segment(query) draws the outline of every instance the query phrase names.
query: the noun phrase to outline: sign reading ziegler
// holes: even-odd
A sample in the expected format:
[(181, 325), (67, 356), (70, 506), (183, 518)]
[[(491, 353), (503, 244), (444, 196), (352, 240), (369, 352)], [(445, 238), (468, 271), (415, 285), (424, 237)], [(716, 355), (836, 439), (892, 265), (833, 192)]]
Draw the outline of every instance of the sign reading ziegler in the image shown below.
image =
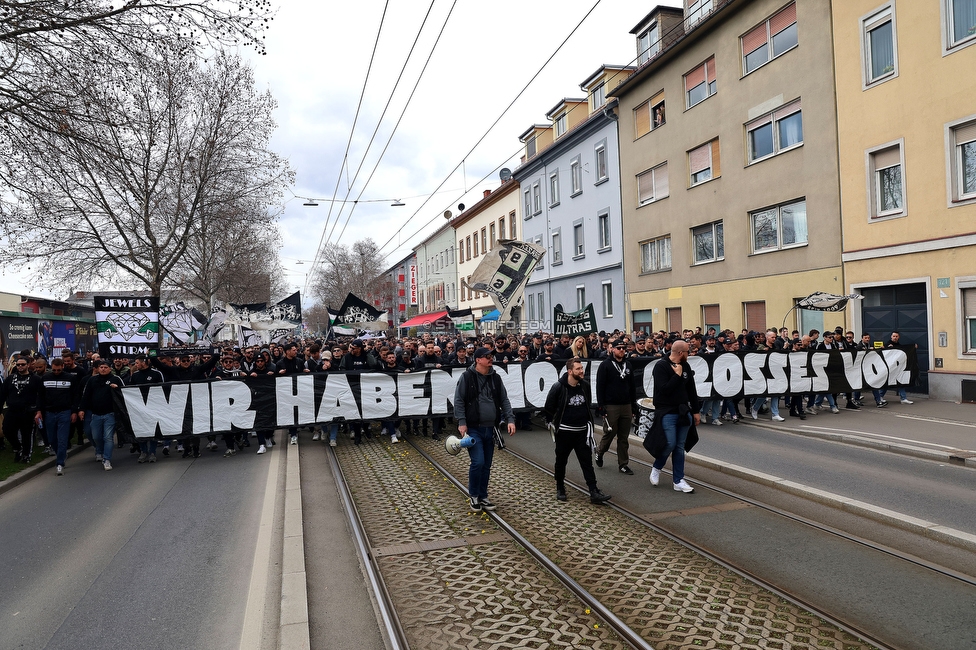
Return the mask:
[[(453, 413), (454, 388), (463, 368), (392, 374), (377, 372), (332, 372), (282, 377), (268, 376), (238, 380), (218, 380), (129, 387), (118, 390), (117, 408), (138, 438), (169, 437), (304, 425), (341, 418), (349, 421), (426, 417)], [(788, 393), (845, 393), (855, 390), (912, 385), (918, 373), (914, 348), (850, 352), (754, 353), (731, 353), (688, 358), (696, 374), (697, 392), (701, 398), (773, 395)], [(549, 390), (564, 370), (561, 363), (538, 362), (499, 370), (514, 410), (542, 408)], [(641, 397), (654, 395), (651, 367), (658, 360), (638, 359), (634, 364)], [(600, 361), (590, 361), (587, 368), (587, 379), (594, 378)]]

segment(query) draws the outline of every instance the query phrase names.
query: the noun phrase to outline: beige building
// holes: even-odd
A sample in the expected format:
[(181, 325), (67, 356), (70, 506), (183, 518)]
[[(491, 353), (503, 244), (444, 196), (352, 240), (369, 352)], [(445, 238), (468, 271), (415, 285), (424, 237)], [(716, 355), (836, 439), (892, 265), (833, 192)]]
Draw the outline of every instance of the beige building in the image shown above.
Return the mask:
[(921, 389), (940, 399), (976, 401), (976, 129), (976, 89), (973, 84), (976, 56), (976, 0), (888, 1), (846, 0), (832, 2), (843, 226), (843, 257), (847, 290), (863, 294), (866, 298), (850, 311), (852, 329), (873, 334), (876, 341), (886, 340), (893, 329), (918, 346), (922, 377)]
[(685, 10), (657, 7), (634, 28), (640, 59), (647, 59), (625, 82), (607, 94), (618, 99), (623, 232), (628, 326), (635, 329), (677, 331), (695, 326), (755, 330), (783, 326), (802, 330), (832, 328), (845, 322), (843, 314), (791, 310), (796, 301), (818, 290), (841, 294), (845, 288), (841, 265), (841, 228), (830, 14), (819, 0), (773, 0), (686, 2)]
[[(494, 303), (487, 293), (469, 291), (464, 281), (469, 279), (482, 259), (482, 255), (491, 250), (498, 239), (518, 239), (520, 235), (519, 198), (519, 185), (513, 179), (504, 182), (495, 191), (485, 190), (483, 199), (460, 214), (454, 216), (451, 223), (457, 240), (458, 309), (473, 308), (476, 320), (494, 310)], [(512, 318), (518, 320), (517, 312)]]

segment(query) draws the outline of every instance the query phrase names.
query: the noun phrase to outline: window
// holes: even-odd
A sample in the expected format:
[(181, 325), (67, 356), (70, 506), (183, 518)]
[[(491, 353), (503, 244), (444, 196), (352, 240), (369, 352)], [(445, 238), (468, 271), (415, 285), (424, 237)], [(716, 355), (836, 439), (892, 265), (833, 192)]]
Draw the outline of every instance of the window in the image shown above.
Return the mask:
[(559, 137), (565, 133), (567, 129), (567, 114), (563, 113), (558, 116), (554, 119), (555, 131), (555, 137)]
[(805, 199), (759, 211), (750, 214), (750, 219), (752, 234), (753, 252), (757, 253), (772, 250), (777, 250), (807, 243), (808, 239)]
[(573, 225), (574, 251), (574, 259), (584, 255), (584, 235), (582, 222), (578, 222)]
[[(489, 225), (489, 248), (493, 249), (496, 242), (496, 227), (494, 222)], [(503, 224), (504, 223), (503, 219), (499, 221)]]
[(516, 224), (516, 216), (514, 211), (509, 214), (510, 234), (510, 239), (517, 239)]
[(581, 161), (579, 155), (571, 161), (571, 196), (576, 196), (582, 192), (582, 176)]
[(527, 304), (528, 320), (532, 321), (536, 320), (535, 309), (535, 301), (531, 299), (526, 301)]
[(682, 332), (682, 316), (680, 307), (675, 307), (666, 309), (667, 314), (668, 328), (669, 332)]
[(598, 251), (604, 251), (612, 247), (611, 236), (610, 215), (606, 213), (598, 215), (599, 242)]
[(613, 306), (612, 285), (610, 281), (602, 281), (602, 288), (603, 314), (604, 318), (613, 318)]
[(645, 31), (638, 35), (637, 39), (638, 51), (638, 65), (644, 64), (660, 50), (660, 43), (658, 29), (658, 24), (654, 23)]
[(748, 74), (770, 60), (779, 56), (797, 45), (796, 4), (791, 3), (769, 19), (751, 30), (740, 38), (743, 60), (743, 74)]
[(692, 229), (694, 260), (695, 264), (710, 262), (724, 259), (724, 244), (723, 221), (719, 221)]
[(544, 297), (544, 293), (541, 292), (537, 294), (538, 304), (539, 320), (546, 320), (545, 301)]
[(634, 109), (635, 125), (635, 129), (636, 139), (640, 137), (664, 124), (664, 92), (662, 91), (646, 102)]
[(946, 43), (948, 49), (961, 44), (970, 42), (976, 39), (976, 0), (945, 0), (944, 13), (947, 18), (947, 36)]
[(716, 139), (689, 152), (690, 185), (693, 186), (718, 177), (721, 175), (720, 167), (719, 144), (719, 140)]
[(576, 310), (578, 311), (584, 309), (587, 305), (586, 300), (585, 285), (576, 285), (576, 301), (577, 305)]
[(479, 241), (478, 232), (476, 231), (473, 236), (474, 244), (474, 256), (477, 257), (479, 256)]
[(480, 240), (481, 240), (482, 253), (487, 254), (489, 247), (487, 237), (486, 228), (482, 227), (481, 232)]
[(532, 188), (533, 196), (533, 209), (532, 214), (537, 214), (541, 213), (542, 208), (541, 199), (541, 190), (538, 182), (533, 184)]
[(560, 230), (556, 230), (551, 234), (552, 248), (552, 253), (553, 265), (562, 264), (561, 247), (561, 234)]
[(469, 235), (466, 239), (466, 256), (469, 261), (472, 257), (472, 245), (471, 238)]
[(641, 243), (641, 272), (646, 273), (666, 270), (670, 270), (672, 265), (671, 256), (671, 237), (668, 235), (656, 239)]
[(607, 167), (606, 140), (599, 142), (595, 147), (595, 163), (597, 175), (596, 184), (605, 181), (608, 177)]
[(948, 129), (949, 141), (950, 165), (952, 196), (952, 202), (967, 201), (976, 199), (976, 119), (953, 126)]
[(861, 20), (861, 40), (864, 63), (864, 83), (865, 87), (879, 81), (897, 77), (896, 62), (896, 31), (894, 27), (894, 18), (893, 5), (889, 5), (868, 17)]
[(606, 103), (605, 94), (605, 84), (601, 83), (591, 92), (592, 104), (591, 111), (595, 111), (601, 107)]
[(550, 207), (558, 205), (560, 201), (559, 196), (559, 189), (558, 170), (553, 172), (549, 176), (549, 187)]
[(903, 216), (905, 212), (902, 147), (900, 143), (893, 145), (887, 145), (868, 152), (868, 186), (870, 194), (869, 199), (869, 213), (872, 219), (882, 217)]
[(713, 0), (686, 0), (685, 22), (685, 31), (689, 31), (694, 26), (710, 14), (713, 8)]
[(500, 217), (498, 221), (498, 239), (502, 240), (506, 239), (506, 223), (504, 217)]
[(524, 193), (524, 208), (523, 213), (526, 219), (531, 218), (532, 214), (533, 214), (531, 196), (531, 189), (527, 188)]
[(529, 158), (533, 157), (536, 153), (536, 137), (532, 136), (526, 143), (526, 157)]
[(720, 330), (720, 305), (702, 305), (703, 325), (704, 329), (706, 332), (711, 328), (715, 328), (716, 332)]
[(763, 332), (766, 328), (766, 308), (765, 301), (755, 301), (753, 302), (743, 302), (743, 307), (745, 328), (751, 331)]
[(464, 242), (463, 240), (459, 240), (458, 244), (459, 258), (459, 263), (463, 263), (465, 258), (464, 257)]
[[(544, 248), (542, 241), (542, 236), (535, 236), (534, 243), (540, 247)], [(535, 268), (538, 269), (542, 269), (545, 261), (545, 256), (543, 255), (538, 262)], [(531, 239), (528, 241), (532, 241)]]
[(690, 108), (695, 105), (714, 94), (717, 90), (715, 74), (715, 59), (712, 57), (689, 72), (684, 77), (684, 85), (686, 96), (686, 107)]
[(962, 291), (962, 299), (964, 319), (964, 339), (965, 337), (964, 352), (971, 354), (976, 353), (976, 288), (964, 288)]
[(802, 144), (803, 138), (801, 102), (798, 100), (746, 124), (750, 163)]
[(666, 162), (636, 176), (637, 177), (639, 205), (640, 206), (665, 198), (669, 195), (668, 166)]

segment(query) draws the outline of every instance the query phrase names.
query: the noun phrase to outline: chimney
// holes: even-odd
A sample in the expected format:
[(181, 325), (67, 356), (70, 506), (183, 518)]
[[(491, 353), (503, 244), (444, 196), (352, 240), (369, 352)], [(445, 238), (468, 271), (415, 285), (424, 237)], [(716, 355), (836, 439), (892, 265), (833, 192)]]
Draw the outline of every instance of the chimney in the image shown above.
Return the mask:
[(491, 193), (491, 189), (487, 189), (483, 191), (483, 198), (487, 198)]

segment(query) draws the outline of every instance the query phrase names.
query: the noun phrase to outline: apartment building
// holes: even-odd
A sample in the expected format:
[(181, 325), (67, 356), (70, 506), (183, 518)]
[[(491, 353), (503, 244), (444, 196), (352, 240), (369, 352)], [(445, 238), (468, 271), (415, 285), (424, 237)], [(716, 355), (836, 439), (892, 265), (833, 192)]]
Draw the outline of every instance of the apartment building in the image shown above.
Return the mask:
[(805, 331), (843, 325), (845, 315), (792, 309), (798, 300), (817, 290), (840, 294), (845, 287), (841, 263), (841, 223), (830, 11), (818, 0), (687, 0), (683, 11), (657, 7), (633, 29), (643, 62), (627, 80), (606, 94), (617, 101), (627, 326), (633, 329), (678, 331), (695, 326), (755, 330), (782, 326)]
[(865, 297), (849, 308), (852, 329), (859, 335), (865, 331), (881, 342), (897, 329), (902, 340), (917, 344), (922, 375), (919, 389), (938, 399), (976, 401), (976, 136), (976, 92), (972, 84), (976, 61), (976, 0), (909, 1), (847, 0), (832, 3), (843, 227), (843, 257), (846, 288)]

